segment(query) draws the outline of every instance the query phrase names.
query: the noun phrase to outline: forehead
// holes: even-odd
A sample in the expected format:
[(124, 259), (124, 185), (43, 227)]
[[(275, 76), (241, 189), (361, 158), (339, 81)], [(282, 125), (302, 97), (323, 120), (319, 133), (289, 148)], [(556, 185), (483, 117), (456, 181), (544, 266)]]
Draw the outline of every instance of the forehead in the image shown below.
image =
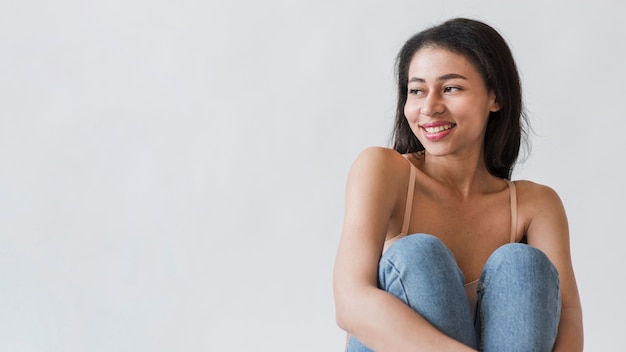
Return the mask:
[(426, 79), (431, 78), (435, 78), (452, 73), (460, 74), (469, 79), (482, 79), (478, 71), (471, 61), (464, 56), (455, 52), (443, 48), (435, 47), (424, 47), (415, 52), (409, 64), (408, 78), (417, 77)]

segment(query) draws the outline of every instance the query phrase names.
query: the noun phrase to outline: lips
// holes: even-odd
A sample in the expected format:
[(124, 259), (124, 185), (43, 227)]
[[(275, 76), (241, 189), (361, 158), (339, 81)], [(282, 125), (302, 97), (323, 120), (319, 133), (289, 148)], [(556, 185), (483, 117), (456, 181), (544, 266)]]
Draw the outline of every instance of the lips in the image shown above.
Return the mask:
[(432, 122), (423, 124), (420, 126), (424, 132), (424, 136), (428, 139), (434, 141), (441, 139), (448, 135), (451, 131), (457, 124), (446, 122), (439, 121), (437, 122)]
[(428, 127), (423, 126), (424, 129), (427, 133), (432, 134), (448, 130), (454, 127), (454, 125), (452, 124), (445, 124), (447, 125), (443, 125)]

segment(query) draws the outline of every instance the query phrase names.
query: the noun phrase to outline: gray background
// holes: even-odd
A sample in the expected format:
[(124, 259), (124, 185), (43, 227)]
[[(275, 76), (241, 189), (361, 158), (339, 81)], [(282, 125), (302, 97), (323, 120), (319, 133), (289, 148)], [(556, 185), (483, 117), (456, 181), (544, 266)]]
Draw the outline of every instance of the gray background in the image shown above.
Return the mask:
[(552, 186), (562, 197), (570, 219), (573, 258), (584, 307), (587, 351), (625, 351), (624, 254), (624, 157), (626, 61), (624, 3), (619, 1), (530, 1), (511, 3), (492, 1), (385, 2), (369, 1), (63, 1), (3, 1), (0, 5), (0, 351), (338, 351), (345, 336), (335, 325), (331, 283), (331, 272), (342, 220), (344, 184), (349, 166), (363, 147), (387, 144), (394, 110), (393, 58), (405, 40), (413, 33), (451, 17), (465, 16), (483, 20), (500, 30), (512, 47), (522, 75), (527, 106), (534, 130), (531, 154), (514, 175)]

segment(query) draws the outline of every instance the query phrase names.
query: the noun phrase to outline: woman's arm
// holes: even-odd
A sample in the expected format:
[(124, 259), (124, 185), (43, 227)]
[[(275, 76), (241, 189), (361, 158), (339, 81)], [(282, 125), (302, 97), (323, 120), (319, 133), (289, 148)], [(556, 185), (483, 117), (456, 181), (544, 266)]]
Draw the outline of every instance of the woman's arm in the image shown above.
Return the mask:
[(361, 153), (350, 170), (347, 186), (344, 225), (335, 264), (333, 281), (337, 322), (340, 327), (369, 347), (377, 351), (473, 351), (470, 348), (443, 334), (408, 306), (394, 296), (377, 288), (377, 278), (378, 264), (382, 251), (390, 219), (402, 204), (397, 200), (406, 196), (409, 168), (407, 161), (395, 151), (382, 148), (370, 148)]
[(583, 335), (582, 312), (578, 290), (571, 260), (568, 224), (565, 211), (558, 195), (548, 187), (529, 183), (529, 199), (533, 205), (532, 218), (527, 230), (528, 244), (542, 250), (549, 258), (559, 272), (562, 301), (562, 307), (557, 340), (553, 351), (583, 351)]

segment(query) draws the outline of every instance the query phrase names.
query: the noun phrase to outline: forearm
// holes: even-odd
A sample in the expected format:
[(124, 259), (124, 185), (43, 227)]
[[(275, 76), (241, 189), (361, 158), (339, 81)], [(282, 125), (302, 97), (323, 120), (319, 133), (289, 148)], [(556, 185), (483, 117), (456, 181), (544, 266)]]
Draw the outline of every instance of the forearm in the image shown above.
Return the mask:
[(343, 317), (340, 321), (340, 326), (350, 334), (372, 349), (378, 351), (475, 351), (442, 333), (407, 305), (392, 295), (376, 288), (368, 288), (355, 295), (345, 302)]
[(584, 342), (582, 320), (582, 313), (580, 309), (574, 308), (563, 309), (561, 313), (561, 319), (559, 325), (557, 339), (553, 351), (558, 352), (570, 352), (583, 351), (583, 346)]

